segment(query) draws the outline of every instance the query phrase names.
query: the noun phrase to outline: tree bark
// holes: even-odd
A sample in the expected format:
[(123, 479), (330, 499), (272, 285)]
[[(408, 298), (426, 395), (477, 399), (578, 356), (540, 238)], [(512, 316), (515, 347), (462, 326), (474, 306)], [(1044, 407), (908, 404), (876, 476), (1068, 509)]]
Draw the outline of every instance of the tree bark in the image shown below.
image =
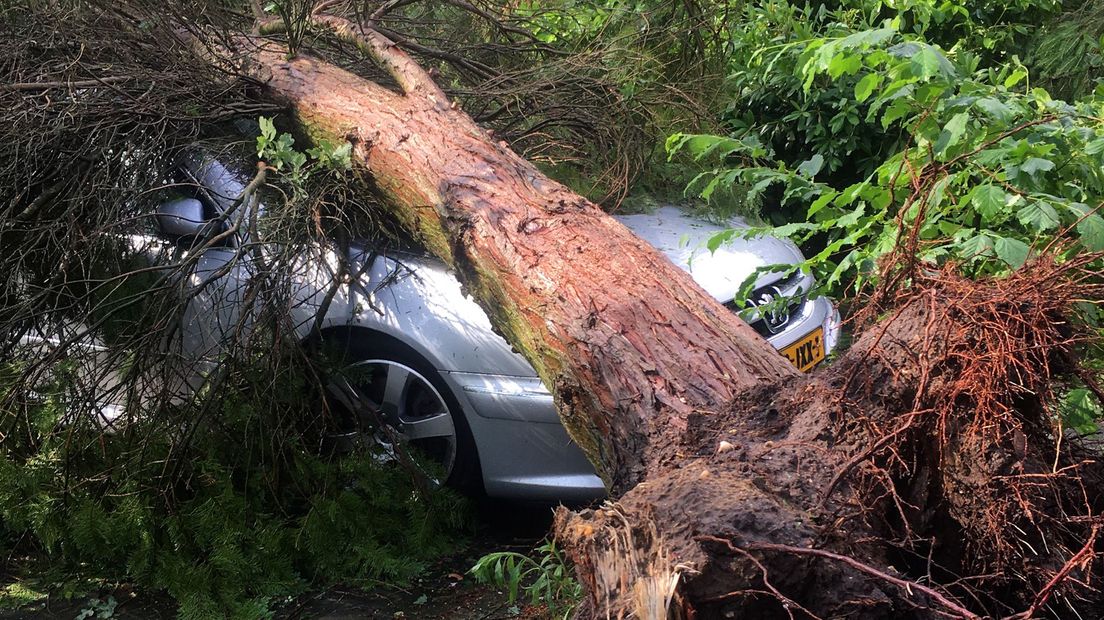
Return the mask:
[[(559, 513), (555, 533), (573, 559), (589, 594), (582, 614), (598, 617), (900, 617), (904, 615), (966, 618), (1027, 607), (1033, 613), (1054, 596), (1053, 575), (1089, 579), (1092, 565), (1071, 563), (1084, 544), (1093, 549), (1100, 501), (1094, 471), (1067, 446), (1055, 449), (1035, 374), (1008, 374), (1026, 359), (1040, 368), (1069, 340), (1048, 324), (1060, 322), (1063, 299), (1051, 285), (1062, 270), (1022, 276), (1029, 302), (1010, 309), (994, 301), (1003, 292), (947, 278), (933, 280), (928, 291), (903, 300), (895, 318), (868, 332), (848, 355), (824, 372), (803, 377), (749, 326), (702, 291), (687, 274), (594, 205), (546, 176), (491, 137), (446, 98), (422, 69), (381, 34), (330, 16), (317, 22), (358, 45), (391, 74), (403, 91), (396, 92), (305, 54), (288, 60), (284, 49), (257, 37), (242, 40), (246, 67), (271, 97), (287, 105), (310, 138), (352, 143), (355, 159), (372, 177), (398, 219), (452, 267), (504, 337), (528, 359), (552, 391), (565, 428), (588, 455), (618, 501), (596, 510)], [(999, 375), (1026, 388), (1001, 392), (1025, 407), (1009, 413), (955, 382), (976, 372)], [(993, 339), (1029, 355), (1014, 359), (980, 354), (981, 371), (968, 358), (987, 343), (994, 324), (1006, 331)], [(960, 578), (988, 570), (1008, 570), (1023, 587), (1013, 593), (1006, 577)], [(1099, 611), (1097, 596), (1082, 595), (1082, 610)], [(1078, 480), (1054, 473), (1080, 467)], [(1046, 337), (1016, 329), (1029, 323)], [(1020, 527), (1024, 536), (1007, 536), (1008, 526)]]

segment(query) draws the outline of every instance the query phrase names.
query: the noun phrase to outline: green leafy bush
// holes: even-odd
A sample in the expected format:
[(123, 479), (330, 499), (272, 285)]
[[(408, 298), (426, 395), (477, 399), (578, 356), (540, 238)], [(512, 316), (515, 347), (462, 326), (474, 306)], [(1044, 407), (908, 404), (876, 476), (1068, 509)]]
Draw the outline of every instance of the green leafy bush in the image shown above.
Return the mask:
[(425, 495), (416, 493), (401, 469), (379, 461), (370, 451), (330, 457), (317, 450), (317, 414), (298, 361), (283, 359), (278, 373), (250, 366), (235, 368), (219, 392), (227, 396), (156, 412), (136, 412), (121, 432), (104, 435), (64, 397), (63, 376), (56, 385), (39, 388), (43, 399), (23, 403), (5, 386), (0, 411), (4, 458), (0, 460), (0, 534), (5, 546), (24, 554), (45, 556), (58, 579), (87, 574), (166, 590), (179, 603), (181, 618), (264, 617), (273, 599), (295, 595), (311, 585), (364, 580), (403, 580), (420, 573), (426, 562), (450, 550), (469, 523), (464, 501), (445, 489)]
[[(676, 134), (667, 141), (668, 151), (691, 157), (709, 167), (695, 178), (688, 190), (707, 200), (738, 187), (749, 202), (763, 205), (770, 225), (723, 232), (708, 243), (710, 250), (735, 237), (768, 233), (795, 239), (810, 256), (800, 268), (816, 272), (821, 292), (840, 298), (853, 295), (889, 271), (883, 259), (891, 253), (926, 267), (952, 266), (969, 276), (1000, 276), (1044, 251), (1060, 260), (1075, 254), (1104, 252), (1104, 86), (1070, 102), (1054, 98), (1020, 59), (1031, 54), (1046, 19), (1070, 20), (1058, 2), (1028, 0), (998, 5), (918, 1), (898, 2), (847, 2), (831, 10), (820, 4), (752, 3), (745, 8), (746, 20), (734, 31), (733, 92), (728, 116), (729, 136)], [(1100, 409), (1089, 392), (1074, 385), (1061, 407), (1071, 426), (1087, 432)], [(1079, 319), (1090, 329), (1100, 330), (1100, 303), (1083, 303)], [(754, 278), (748, 278), (741, 294), (749, 293)], [(1089, 349), (1090, 364), (1101, 352)]]
[[(879, 37), (890, 33), (953, 50), (956, 63), (964, 67), (1017, 63), (1014, 51), (1032, 36), (1034, 23), (1061, 10), (1060, 3), (1053, 0), (1024, 0), (1012, 3), (967, 2), (961, 3), (927, 0), (906, 0), (894, 2), (851, 0), (840, 3), (755, 2), (744, 5), (742, 19), (733, 20), (730, 35), (729, 102), (722, 116), (731, 137), (759, 142), (770, 157), (794, 166), (816, 154), (822, 158), (822, 170), (841, 182), (865, 177), (901, 146), (902, 134), (871, 119), (865, 98), (853, 96), (857, 88), (868, 93), (876, 86), (855, 70), (857, 59), (850, 55), (834, 56), (835, 64), (814, 75), (803, 70), (810, 47), (837, 39), (843, 48), (860, 42), (847, 37)], [(926, 54), (920, 61), (932, 63), (936, 58)]]
[(1016, 65), (967, 73), (953, 65), (940, 48), (887, 27), (806, 41), (793, 74), (808, 92), (821, 80), (846, 81), (851, 87), (848, 99), (862, 106), (862, 122), (902, 134), (902, 148), (887, 155), (869, 174), (845, 185), (822, 180), (826, 159), (818, 153), (795, 165), (774, 158), (757, 139), (678, 134), (669, 140), (668, 149), (686, 151), (717, 166), (701, 174), (693, 187), (706, 199), (719, 187), (743, 183), (752, 199), (777, 189), (783, 212), (795, 213), (794, 221), (776, 227), (726, 235), (772, 233), (791, 237), (809, 246), (815, 237), (817, 250), (803, 267), (816, 271), (829, 291), (840, 296), (847, 284), (861, 284), (875, 274), (876, 260), (904, 242), (903, 231), (917, 230), (917, 258), (938, 264), (952, 258), (972, 275), (999, 273), (1017, 267), (1060, 235), (1077, 241), (1063, 246), (1065, 252), (1104, 250), (1104, 219), (1097, 208), (1104, 200), (1104, 92), (1073, 104), (1054, 99), (1042, 89), (1029, 87), (1028, 71)]

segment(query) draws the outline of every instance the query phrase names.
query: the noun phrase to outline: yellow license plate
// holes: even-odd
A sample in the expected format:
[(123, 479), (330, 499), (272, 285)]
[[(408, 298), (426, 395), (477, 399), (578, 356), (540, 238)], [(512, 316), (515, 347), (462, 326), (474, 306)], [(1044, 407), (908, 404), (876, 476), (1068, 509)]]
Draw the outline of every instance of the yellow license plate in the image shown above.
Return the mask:
[(801, 339), (780, 351), (800, 370), (808, 371), (825, 358), (825, 353), (822, 328), (818, 328)]

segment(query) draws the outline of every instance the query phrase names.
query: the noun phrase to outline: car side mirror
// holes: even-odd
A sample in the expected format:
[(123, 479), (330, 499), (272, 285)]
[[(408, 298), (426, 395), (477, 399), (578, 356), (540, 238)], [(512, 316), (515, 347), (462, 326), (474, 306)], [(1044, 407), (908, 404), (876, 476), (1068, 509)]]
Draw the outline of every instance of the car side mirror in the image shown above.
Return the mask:
[(204, 218), (204, 205), (196, 198), (184, 198), (160, 204), (156, 211), (156, 225), (159, 232), (167, 237), (177, 240), (202, 238), (210, 229), (210, 223)]

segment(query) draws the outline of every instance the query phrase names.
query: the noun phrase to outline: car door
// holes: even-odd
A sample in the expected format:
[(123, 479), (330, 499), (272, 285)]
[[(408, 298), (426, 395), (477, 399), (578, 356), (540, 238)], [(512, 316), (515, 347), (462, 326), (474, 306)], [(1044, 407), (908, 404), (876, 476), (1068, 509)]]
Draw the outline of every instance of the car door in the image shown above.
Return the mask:
[(179, 353), (188, 383), (196, 387), (229, 349), (231, 343), (251, 334), (251, 313), (246, 311), (256, 274), (254, 255), (246, 234), (249, 212), (238, 199), (243, 188), (235, 176), (215, 162), (194, 158), (181, 163), (175, 182), (159, 202), (153, 215), (151, 234), (134, 236), (131, 246), (146, 255), (151, 262), (166, 269), (173, 299), (178, 304), (167, 318), (164, 343), (169, 352)]

